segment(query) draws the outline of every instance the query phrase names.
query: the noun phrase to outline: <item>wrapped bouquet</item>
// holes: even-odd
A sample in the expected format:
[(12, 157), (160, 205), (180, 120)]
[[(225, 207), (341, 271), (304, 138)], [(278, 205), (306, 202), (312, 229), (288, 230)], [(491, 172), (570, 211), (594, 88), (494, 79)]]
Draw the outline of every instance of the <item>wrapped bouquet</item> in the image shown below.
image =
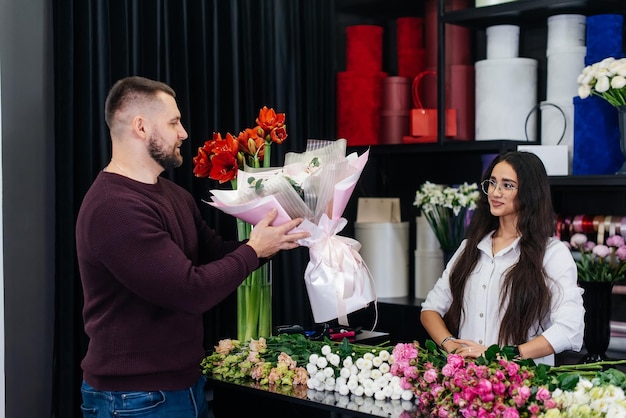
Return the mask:
[(348, 223), (342, 215), (370, 154), (368, 150), (359, 156), (355, 153), (346, 156), (347, 141), (343, 138), (333, 141), (309, 140), (304, 153), (286, 153), (284, 167), (255, 169), (247, 167), (238, 173), (238, 188), (234, 190), (211, 190), (212, 196), (209, 204), (229, 214), (254, 225), (260, 221), (271, 208), (276, 208), (279, 213), (274, 223), (281, 224), (297, 217), (304, 218), (304, 222), (297, 228), (311, 233), (310, 237), (300, 241), (300, 245), (308, 247), (310, 256), (304, 278), (315, 322), (324, 322), (337, 318), (341, 324), (347, 325), (347, 314), (363, 308), (376, 299), (373, 280), (368, 268), (359, 253), (361, 246), (359, 242), (350, 238), (337, 235)]

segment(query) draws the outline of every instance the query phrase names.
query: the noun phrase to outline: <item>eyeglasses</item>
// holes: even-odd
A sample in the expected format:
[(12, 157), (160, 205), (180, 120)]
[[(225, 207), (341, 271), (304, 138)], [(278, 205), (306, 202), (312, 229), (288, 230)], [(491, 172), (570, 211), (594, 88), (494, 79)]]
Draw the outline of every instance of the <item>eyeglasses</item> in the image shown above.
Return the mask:
[(493, 180), (488, 179), (481, 182), (481, 188), (483, 193), (487, 194), (492, 193), (498, 188), (500, 192), (501, 192), (503, 196), (509, 196), (515, 190), (517, 190), (517, 186), (510, 182), (504, 182), (500, 184)]

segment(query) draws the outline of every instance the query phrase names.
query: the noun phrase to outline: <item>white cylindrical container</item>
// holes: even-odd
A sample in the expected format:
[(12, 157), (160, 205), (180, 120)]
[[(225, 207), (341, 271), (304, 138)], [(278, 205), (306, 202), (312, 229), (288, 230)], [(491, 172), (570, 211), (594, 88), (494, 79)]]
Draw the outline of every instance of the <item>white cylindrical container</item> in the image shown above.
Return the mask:
[(440, 245), (436, 236), (427, 220), (424, 216), (416, 216), (416, 248), (422, 250), (440, 250)]
[(356, 222), (355, 227), (355, 239), (360, 242), (361, 246), (360, 254), (368, 267), (374, 280), (377, 298), (396, 297), (407, 297), (409, 292), (409, 222), (404, 222), (390, 223), (392, 222), (376, 223)]
[(491, 26), (486, 29), (487, 40), (486, 57), (489, 60), (493, 59), (516, 58), (519, 54), (519, 45), (520, 27), (515, 25), (494, 25), (496, 26)]
[(586, 16), (578, 14), (561, 14), (549, 17), (547, 21), (548, 28), (547, 35), (547, 48), (548, 54), (555, 52), (560, 48), (566, 47), (585, 46), (586, 22)]
[(577, 79), (585, 66), (586, 46), (565, 46), (551, 50), (547, 56), (547, 74), (546, 101), (560, 101), (570, 99), (578, 94), (578, 84)]
[(443, 252), (439, 249), (435, 250), (419, 250), (415, 250), (415, 298), (421, 299), (425, 299), (428, 293), (434, 286), (436, 282), (442, 275), (444, 268)]
[(534, 132), (536, 128), (536, 111), (531, 115), (526, 124), (526, 119), (530, 111), (537, 105), (537, 72), (538, 64), (537, 60), (529, 58), (510, 58), (506, 59), (484, 60), (476, 62), (476, 93), (475, 97), (476, 103), (476, 140), (526, 140), (526, 127), (529, 132)]
[(475, 0), (475, 7), (482, 7), (494, 5), (511, 2), (516, 0)]

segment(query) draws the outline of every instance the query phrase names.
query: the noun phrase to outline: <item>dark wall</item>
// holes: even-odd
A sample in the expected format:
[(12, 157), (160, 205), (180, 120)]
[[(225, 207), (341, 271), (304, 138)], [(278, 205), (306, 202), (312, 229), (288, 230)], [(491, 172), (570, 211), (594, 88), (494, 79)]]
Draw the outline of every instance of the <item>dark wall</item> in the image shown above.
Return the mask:
[(51, 8), (45, 0), (16, 1), (0, 0), (0, 64), (2, 171), (2, 233), (4, 279), (4, 365), (6, 392), (0, 390), (0, 397), (6, 395), (6, 409), (4, 399), (0, 399), (0, 416), (34, 418), (50, 416), (52, 377), (54, 306), (54, 146), (53, 119)]

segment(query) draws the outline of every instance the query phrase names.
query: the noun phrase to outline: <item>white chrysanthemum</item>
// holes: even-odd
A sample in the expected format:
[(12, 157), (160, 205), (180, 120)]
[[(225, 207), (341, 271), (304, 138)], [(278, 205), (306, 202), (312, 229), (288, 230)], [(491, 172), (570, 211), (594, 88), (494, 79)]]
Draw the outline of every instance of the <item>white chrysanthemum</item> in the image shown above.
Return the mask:
[(340, 369), (340, 376), (346, 378), (346, 379), (350, 377), (352, 374), (350, 368), (344, 367)]
[(364, 390), (363, 386), (359, 385), (352, 390), (351, 389), (351, 393), (358, 397), (359, 397), (363, 396), (364, 392)]
[(338, 392), (342, 395), (348, 395), (350, 392), (350, 390), (347, 384), (346, 384), (339, 386)]
[(370, 387), (364, 387), (364, 395), (367, 397), (371, 397), (374, 395), (375, 391), (373, 386), (368, 386)]
[(316, 374), (319, 369), (318, 368), (315, 363), (309, 363), (306, 365), (306, 369), (308, 373), (311, 376)]
[(340, 365), (341, 359), (339, 355), (334, 353), (329, 353), (331, 354), (326, 355), (326, 357), (329, 363), (336, 367)]
[(323, 372), (323, 373), (326, 378), (330, 377), (334, 377), (334, 373), (335, 373), (334, 369), (331, 367), (326, 367), (322, 370)]
[(382, 377), (383, 375), (383, 373), (378, 369), (372, 369), (370, 373), (370, 377), (375, 380)]
[(349, 367), (353, 365), (354, 364), (353, 361), (352, 357), (347, 357), (343, 360), (342, 365), (345, 367)]
[(322, 355), (326, 356), (331, 353), (332, 353), (332, 350), (330, 346), (328, 345), (324, 345), (321, 349), (321, 351)]
[(372, 374), (372, 370), (370, 369), (363, 369), (365, 370), (361, 370), (357, 375), (357, 376), (361, 382), (362, 381), (366, 379), (372, 379), (373, 381), (371, 374)]
[(363, 358), (361, 363), (360, 366), (358, 360), (357, 363), (357, 367), (362, 370), (371, 370), (373, 367), (372, 360), (364, 358)]
[(348, 379), (345, 378), (340, 376), (341, 377), (337, 377), (335, 381), (336, 386), (347, 385)]
[(374, 398), (378, 400), (383, 400), (387, 398), (383, 390), (379, 390), (374, 393)]
[(380, 357), (383, 361), (388, 362), (391, 357), (391, 353), (387, 350), (382, 350), (378, 353), (378, 357)]
[(369, 379), (366, 379), (360, 380), (360, 384), (366, 389), (370, 388), (373, 386), (374, 382), (373, 380), (368, 378)]
[(360, 387), (358, 380), (354, 379), (350, 379), (347, 381), (347, 385), (350, 391), (354, 391), (359, 385)]
[(379, 379), (374, 380), (374, 384), (380, 388), (389, 387), (391, 391), (394, 388), (390, 385), (388, 380), (383, 377), (377, 378)]
[(413, 399), (413, 392), (409, 390), (403, 390), (401, 397), (404, 400), (408, 401)]
[(372, 365), (377, 368), (384, 362), (381, 357), (377, 356), (375, 356), (372, 360)]
[(309, 357), (308, 361), (311, 363), (316, 364), (319, 357), (319, 355), (315, 353), (312, 353)]
[(385, 362), (383, 362), (379, 367), (379, 371), (380, 369), (381, 373), (385, 374), (389, 373), (390, 369), (390, 367), (389, 363)]
[(319, 372), (315, 373), (314, 378), (315, 379), (321, 382), (322, 382), (326, 379), (326, 375), (324, 374), (323, 370), (319, 370), (317, 371)]
[(318, 357), (318, 358), (315, 364), (319, 369), (323, 369), (327, 367), (328, 363), (327, 359), (324, 357)]

